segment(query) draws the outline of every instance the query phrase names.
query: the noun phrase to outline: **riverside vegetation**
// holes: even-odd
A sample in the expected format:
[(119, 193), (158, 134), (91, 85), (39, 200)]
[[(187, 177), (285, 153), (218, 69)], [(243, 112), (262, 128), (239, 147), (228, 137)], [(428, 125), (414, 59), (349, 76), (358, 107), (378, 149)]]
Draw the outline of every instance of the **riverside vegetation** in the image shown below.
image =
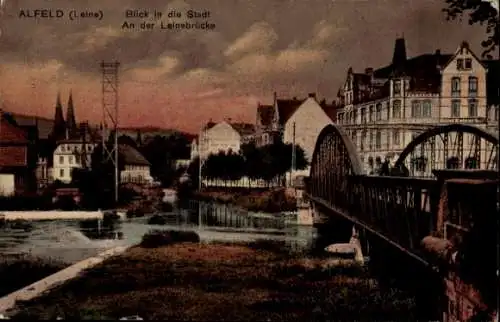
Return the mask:
[(354, 320), (411, 320), (415, 310), (414, 299), (394, 289), (384, 289), (370, 276), (365, 268), (353, 265), (329, 267), (325, 259), (294, 256), (280, 248), (270, 247), (268, 242), (238, 244), (202, 244), (195, 232), (156, 231), (145, 235), (142, 244), (131, 248), (121, 256), (111, 258), (84, 273), (79, 277), (33, 300), (19, 303), (12, 319), (54, 319), (58, 317), (66, 319), (115, 319), (129, 315), (138, 315), (145, 319), (217, 321), (215, 320), (321, 320), (325, 319)]

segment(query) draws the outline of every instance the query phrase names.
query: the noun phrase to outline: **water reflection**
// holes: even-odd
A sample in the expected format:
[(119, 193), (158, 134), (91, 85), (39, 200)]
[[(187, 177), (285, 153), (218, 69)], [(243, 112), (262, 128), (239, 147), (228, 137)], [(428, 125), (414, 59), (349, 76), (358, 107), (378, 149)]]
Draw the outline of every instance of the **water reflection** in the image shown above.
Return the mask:
[(55, 258), (68, 262), (74, 262), (87, 258), (112, 247), (137, 244), (145, 233), (153, 229), (164, 229), (193, 230), (198, 233), (202, 242), (222, 241), (229, 242), (247, 242), (265, 239), (280, 243), (290, 251), (307, 252), (315, 246), (316, 230), (309, 226), (297, 226), (297, 214), (283, 214), (277, 215), (253, 213), (230, 206), (196, 202), (191, 202), (185, 209), (176, 209), (171, 212), (159, 214), (163, 219), (162, 225), (154, 225), (148, 224), (149, 217), (128, 219), (122, 222), (101, 220), (32, 222), (32, 231), (0, 229), (0, 253), (29, 253), (37, 256)]

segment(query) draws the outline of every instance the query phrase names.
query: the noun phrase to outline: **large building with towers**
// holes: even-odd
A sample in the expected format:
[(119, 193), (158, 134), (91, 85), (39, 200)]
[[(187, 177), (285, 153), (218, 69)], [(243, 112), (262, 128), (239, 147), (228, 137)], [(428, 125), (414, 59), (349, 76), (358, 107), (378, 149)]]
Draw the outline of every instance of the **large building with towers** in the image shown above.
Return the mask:
[[(378, 69), (368, 68), (362, 73), (357, 73), (352, 68), (348, 69), (345, 82), (338, 92), (337, 103), (337, 121), (351, 138), (357, 149), (364, 170), (368, 173), (376, 173), (386, 160), (394, 162), (410, 142), (423, 132), (438, 125), (459, 124), (468, 125), (489, 131), (493, 133), (498, 131), (498, 84), (494, 77), (493, 69), (498, 69), (496, 62), (480, 60), (465, 41), (451, 54), (443, 54), (440, 50), (410, 58), (407, 55), (404, 37), (396, 40), (391, 64)], [(437, 167), (456, 168), (484, 168), (497, 161), (490, 160), (493, 153), (488, 152), (496, 147), (490, 147), (486, 141), (476, 142), (476, 136), (465, 133), (448, 135), (422, 143), (421, 152), (408, 158), (406, 166), (410, 172), (427, 172)]]

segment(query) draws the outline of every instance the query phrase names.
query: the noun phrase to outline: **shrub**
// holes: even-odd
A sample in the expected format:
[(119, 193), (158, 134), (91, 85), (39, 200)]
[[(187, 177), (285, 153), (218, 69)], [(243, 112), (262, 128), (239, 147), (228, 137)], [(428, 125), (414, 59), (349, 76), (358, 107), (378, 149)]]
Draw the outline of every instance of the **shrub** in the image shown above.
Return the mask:
[(144, 217), (145, 213), (142, 211), (138, 209), (131, 209), (126, 212), (126, 217), (129, 219), (133, 218)]
[(198, 234), (192, 231), (174, 231), (170, 230), (168, 231), (154, 230), (149, 232), (144, 235), (141, 242), (138, 246), (145, 248), (155, 248), (163, 246), (171, 245), (176, 243), (191, 242), (195, 243), (199, 243), (200, 239)]
[(167, 221), (165, 217), (161, 215), (153, 215), (150, 219), (149, 217), (148, 224), (151, 225), (166, 225), (167, 223)]

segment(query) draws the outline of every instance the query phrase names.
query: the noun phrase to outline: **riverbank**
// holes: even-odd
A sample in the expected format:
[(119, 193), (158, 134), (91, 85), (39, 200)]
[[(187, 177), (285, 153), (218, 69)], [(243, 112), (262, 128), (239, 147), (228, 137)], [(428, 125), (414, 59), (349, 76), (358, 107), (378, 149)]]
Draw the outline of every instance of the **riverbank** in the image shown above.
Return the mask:
[(239, 189), (231, 190), (209, 189), (197, 192), (194, 193), (194, 198), (201, 201), (235, 205), (250, 211), (258, 212), (274, 213), (296, 211), (297, 209), (297, 202), (295, 197), (282, 188), (277, 189), (263, 190), (255, 190)]
[(2, 254), (0, 261), (0, 298), (8, 294), (37, 281), (57, 272), (68, 266), (67, 264), (54, 260), (49, 260), (27, 255), (8, 255)]
[(294, 257), (287, 253), (261, 248), (256, 243), (247, 245), (213, 244), (203, 244), (191, 242), (156, 248), (144, 248), (137, 246), (128, 250), (121, 256), (109, 259), (71, 281), (34, 300), (22, 303), (15, 318), (50, 319), (61, 317), (65, 319), (102, 318), (117, 319), (124, 316), (138, 315), (144, 319), (216, 321), (223, 320), (322, 320), (326, 319), (347, 320), (408, 320), (412, 318), (415, 308), (411, 299), (394, 290), (382, 289), (375, 280), (370, 277), (365, 269), (358, 266), (348, 266), (328, 268), (328, 260), (322, 259)]

